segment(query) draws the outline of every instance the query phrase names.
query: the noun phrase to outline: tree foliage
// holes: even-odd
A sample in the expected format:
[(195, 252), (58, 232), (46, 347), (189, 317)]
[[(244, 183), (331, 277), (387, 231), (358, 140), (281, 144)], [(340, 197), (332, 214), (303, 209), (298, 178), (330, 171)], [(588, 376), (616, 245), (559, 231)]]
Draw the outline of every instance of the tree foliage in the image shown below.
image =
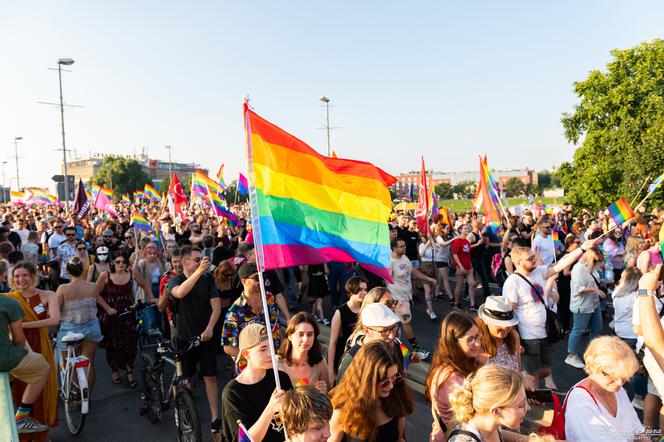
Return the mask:
[[(567, 195), (572, 203), (597, 209), (605, 208), (622, 196), (632, 199), (638, 189), (631, 184), (649, 175), (655, 178), (664, 172), (664, 40), (657, 39), (625, 50), (612, 50), (613, 59), (607, 64), (606, 71), (593, 70), (585, 80), (574, 84), (574, 88), (580, 100), (573, 112), (563, 114), (562, 122), (567, 140), (578, 146), (572, 163), (564, 163), (558, 172)], [(663, 193), (659, 191), (649, 200), (661, 204), (664, 200)]]
[(147, 174), (136, 160), (119, 157), (104, 157), (99, 170), (89, 181), (93, 184), (97, 184), (109, 188), (114, 191), (114, 196), (116, 200), (120, 198), (122, 194), (127, 194), (131, 195), (135, 190), (142, 190), (146, 183), (152, 184)]
[(452, 187), (452, 191), (456, 199), (463, 199), (474, 198), (477, 190), (477, 183), (473, 181), (467, 180), (469, 181), (463, 181), (456, 184)]
[(520, 195), (524, 192), (525, 186), (523, 182), (518, 178), (514, 177), (510, 177), (505, 184), (504, 191), (507, 197), (515, 197)]
[(545, 169), (537, 172), (538, 176), (538, 186), (542, 189), (556, 188), (561, 186), (561, 179), (557, 174)]
[(434, 190), (437, 196), (442, 199), (452, 199), (454, 195), (453, 189), (451, 184), (446, 182), (441, 182), (435, 186)]

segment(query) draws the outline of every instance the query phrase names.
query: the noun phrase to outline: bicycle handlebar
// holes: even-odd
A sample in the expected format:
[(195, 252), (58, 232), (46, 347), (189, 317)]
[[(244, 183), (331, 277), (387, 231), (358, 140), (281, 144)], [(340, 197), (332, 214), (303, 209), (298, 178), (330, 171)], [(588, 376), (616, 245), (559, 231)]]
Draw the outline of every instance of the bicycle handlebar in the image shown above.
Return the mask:
[(123, 311), (117, 314), (117, 318), (121, 317), (138, 312), (154, 305), (156, 305), (151, 303), (147, 303), (141, 300), (137, 300), (134, 304)]

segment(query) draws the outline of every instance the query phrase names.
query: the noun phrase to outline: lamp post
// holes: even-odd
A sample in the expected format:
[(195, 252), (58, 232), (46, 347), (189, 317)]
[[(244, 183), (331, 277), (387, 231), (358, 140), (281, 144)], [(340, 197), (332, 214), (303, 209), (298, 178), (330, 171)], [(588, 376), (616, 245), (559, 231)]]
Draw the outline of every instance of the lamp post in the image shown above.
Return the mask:
[(18, 148), (17, 146), (19, 141), (20, 141), (24, 138), (20, 137), (15, 137), (14, 141), (15, 147), (15, 156), (16, 170), (17, 190), (20, 190), (19, 165), (18, 158)]
[(170, 145), (166, 145), (165, 147), (168, 151), (169, 172), (169, 180), (171, 179), (173, 171), (172, 168), (171, 151), (172, 147)]
[(60, 102), (61, 123), (62, 143), (63, 163), (64, 181), (64, 191), (65, 207), (67, 214), (69, 211), (69, 194), (68, 177), (67, 168), (66, 145), (65, 133), (64, 118), (64, 110), (61, 74), (62, 66), (71, 66), (74, 62), (74, 60), (70, 58), (60, 58), (58, 61), (58, 70), (59, 82)]
[(320, 97), (320, 101), (326, 105), (326, 126), (325, 126), (327, 134), (327, 156), (329, 157), (331, 152), (330, 151), (330, 133), (329, 112), (329, 105), (330, 99), (325, 96)]

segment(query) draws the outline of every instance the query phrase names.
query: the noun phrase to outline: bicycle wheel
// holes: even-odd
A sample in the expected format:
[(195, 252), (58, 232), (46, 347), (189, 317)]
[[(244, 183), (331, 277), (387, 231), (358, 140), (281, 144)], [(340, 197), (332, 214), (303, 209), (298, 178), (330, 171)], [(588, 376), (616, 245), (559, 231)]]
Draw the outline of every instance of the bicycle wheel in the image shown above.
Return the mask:
[(146, 404), (147, 406), (147, 415), (149, 420), (154, 423), (159, 422), (162, 417), (162, 403), (163, 397), (162, 393), (163, 383), (163, 375), (161, 370), (155, 369), (149, 367), (149, 361), (143, 360), (142, 376), (143, 386)]
[[(73, 435), (79, 434), (82, 430), (85, 422), (86, 416), (82, 408), (83, 403), (82, 398), (83, 394), (87, 395), (87, 391), (82, 391), (76, 373), (77, 371), (74, 364), (69, 364), (66, 369), (65, 382), (63, 386), (63, 396), (66, 421), (69, 432)], [(84, 380), (84, 388), (87, 390), (87, 380)]]
[(176, 440), (179, 442), (198, 442), (202, 441), (200, 422), (192, 395), (187, 391), (180, 391), (175, 399), (175, 404), (174, 413), (176, 428)]

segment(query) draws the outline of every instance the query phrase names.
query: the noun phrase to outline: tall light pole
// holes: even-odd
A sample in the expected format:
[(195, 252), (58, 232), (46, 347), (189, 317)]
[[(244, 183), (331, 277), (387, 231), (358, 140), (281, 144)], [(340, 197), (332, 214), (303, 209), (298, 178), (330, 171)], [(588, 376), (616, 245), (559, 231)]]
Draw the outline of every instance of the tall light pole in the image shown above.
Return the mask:
[(61, 75), (61, 68), (63, 65), (70, 66), (74, 63), (74, 60), (70, 58), (60, 58), (58, 62), (59, 90), (60, 94), (60, 104), (62, 139), (62, 143), (64, 182), (64, 195), (66, 212), (69, 213), (69, 193), (68, 178), (67, 167), (66, 144), (65, 136), (64, 115), (64, 110)]
[(168, 151), (169, 170), (169, 180), (171, 179), (173, 172), (171, 157), (171, 151), (172, 147), (170, 145), (166, 145), (165, 147)]
[(18, 147), (18, 142), (22, 140), (24, 138), (20, 137), (15, 137), (14, 141), (15, 147), (15, 154), (16, 174), (17, 186), (17, 190), (20, 190), (19, 166)]
[(325, 126), (327, 134), (327, 156), (329, 157), (331, 152), (330, 149), (330, 132), (329, 111), (329, 104), (330, 100), (327, 96), (322, 96), (320, 99), (321, 102), (325, 103), (326, 107), (326, 126)]

